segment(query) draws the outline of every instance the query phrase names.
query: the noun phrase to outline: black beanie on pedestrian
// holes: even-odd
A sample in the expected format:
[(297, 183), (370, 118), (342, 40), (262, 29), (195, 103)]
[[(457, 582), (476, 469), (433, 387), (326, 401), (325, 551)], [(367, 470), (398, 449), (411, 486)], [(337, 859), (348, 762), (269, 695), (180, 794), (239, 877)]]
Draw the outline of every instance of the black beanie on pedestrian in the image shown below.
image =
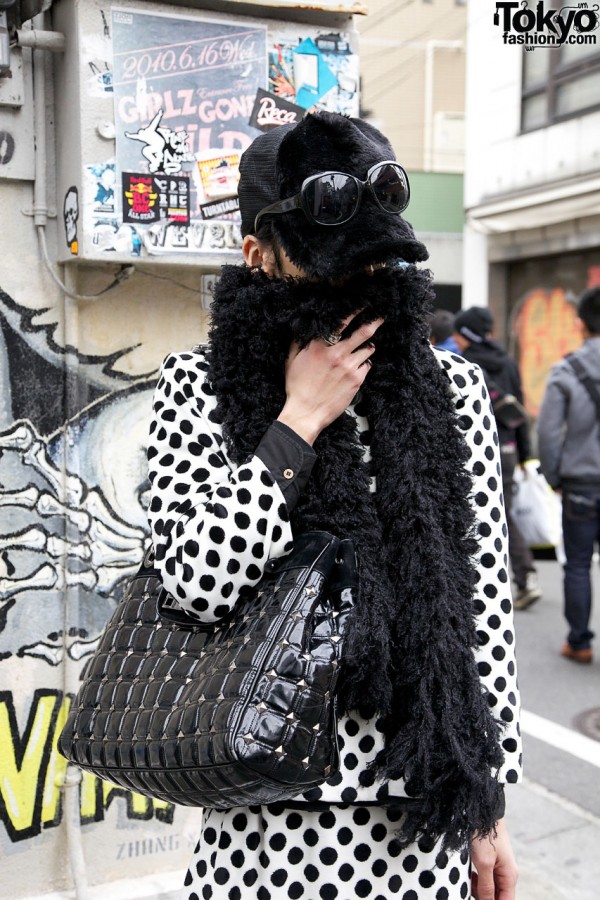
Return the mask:
[(483, 342), (492, 331), (494, 322), (491, 314), (488, 308), (484, 307), (472, 307), (460, 312), (456, 317), (454, 323), (454, 330), (473, 343), (479, 344)]

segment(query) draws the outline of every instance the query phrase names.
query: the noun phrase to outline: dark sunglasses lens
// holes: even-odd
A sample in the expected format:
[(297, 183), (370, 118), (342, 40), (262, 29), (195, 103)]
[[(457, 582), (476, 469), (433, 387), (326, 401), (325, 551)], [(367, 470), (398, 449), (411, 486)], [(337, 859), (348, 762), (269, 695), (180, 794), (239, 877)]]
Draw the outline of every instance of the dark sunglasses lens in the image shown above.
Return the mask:
[(407, 207), (410, 195), (407, 177), (401, 167), (388, 164), (383, 164), (372, 172), (370, 176), (370, 183), (375, 196), (381, 207), (389, 213), (400, 213)]
[(331, 225), (341, 224), (351, 218), (357, 207), (359, 200), (359, 187), (355, 179), (342, 173), (328, 173), (317, 177), (306, 185), (303, 192), (305, 201), (312, 217), (318, 224)]

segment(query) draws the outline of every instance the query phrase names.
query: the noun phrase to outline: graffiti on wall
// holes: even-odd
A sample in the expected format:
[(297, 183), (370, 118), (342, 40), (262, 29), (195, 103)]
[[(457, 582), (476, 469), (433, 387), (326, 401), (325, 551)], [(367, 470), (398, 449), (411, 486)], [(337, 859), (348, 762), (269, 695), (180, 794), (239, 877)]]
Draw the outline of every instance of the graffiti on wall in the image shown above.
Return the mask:
[[(128, 376), (114, 371), (120, 353), (102, 358), (86, 355), (55, 341), (60, 329), (47, 318), (45, 324), (36, 324), (36, 315), (0, 291), (0, 500), (3, 528), (0, 537), (0, 680), (4, 687), (23, 681), (25, 671), (32, 673), (31, 688), (0, 691), (0, 830), (0, 843), (21, 844), (60, 824), (62, 813), (62, 783), (68, 762), (57, 752), (56, 742), (69, 709), (70, 696), (55, 687), (60, 664), (78, 665), (95, 650), (101, 630), (120, 596), (125, 580), (137, 570), (147, 544), (147, 482), (145, 448), (154, 375)], [(85, 773), (79, 787), (82, 824), (101, 823), (112, 804), (119, 799), (127, 820), (173, 824), (174, 807), (128, 792)], [(65, 381), (71, 382), (65, 396)]]
[[(519, 361), (526, 404), (529, 414), (535, 418), (539, 413), (546, 383), (550, 370), (555, 363), (581, 345), (582, 336), (577, 317), (576, 308), (577, 293), (559, 285), (552, 287), (536, 286), (527, 291), (514, 309), (512, 331), (519, 344)], [(585, 278), (585, 282), (578, 287), (578, 291), (600, 284), (600, 266), (587, 265), (579, 270), (574, 266), (572, 272)]]
[(514, 324), (514, 330), (519, 342), (520, 351), (519, 362), (528, 412), (532, 417), (537, 417), (541, 405), (546, 381), (551, 368), (561, 358), (581, 345), (581, 334), (577, 325), (576, 311), (573, 303), (568, 302), (563, 289), (559, 288), (548, 291), (540, 288), (527, 293)]
[[(48, 689), (37, 689), (34, 694), (23, 731), (19, 730), (12, 692), (0, 692), (0, 818), (11, 841), (16, 842), (33, 838), (46, 829), (60, 825), (62, 810), (62, 795), (60, 788), (68, 762), (57, 752), (56, 742), (68, 714), (70, 699), (60, 691)], [(87, 773), (82, 773), (80, 792), (80, 811), (82, 824), (102, 822), (112, 802), (118, 797), (123, 798), (127, 819), (148, 821), (153, 818), (169, 824), (173, 822), (174, 807), (164, 801), (154, 800), (124, 790)]]
[[(152, 377), (126, 384), (110, 368), (114, 360), (80, 357), (77, 369), (79, 383), (68, 399), (72, 408), (65, 419), (63, 382), (65, 377), (65, 350), (53, 342), (49, 328), (34, 329), (29, 312), (20, 308), (5, 295), (0, 295), (4, 341), (4, 416), (0, 418), (0, 505), (10, 526), (0, 537), (0, 658), (34, 656), (56, 667), (66, 654), (76, 661), (91, 653), (124, 579), (135, 571), (143, 555), (147, 534), (145, 444), (150, 401), (154, 381)], [(75, 621), (64, 621), (63, 592), (72, 591), (82, 601), (69, 604)], [(26, 630), (11, 627), (11, 620), (26, 617), (29, 623)], [(108, 391), (96, 384), (100, 372), (113, 389)], [(12, 329), (10, 319), (24, 331)]]

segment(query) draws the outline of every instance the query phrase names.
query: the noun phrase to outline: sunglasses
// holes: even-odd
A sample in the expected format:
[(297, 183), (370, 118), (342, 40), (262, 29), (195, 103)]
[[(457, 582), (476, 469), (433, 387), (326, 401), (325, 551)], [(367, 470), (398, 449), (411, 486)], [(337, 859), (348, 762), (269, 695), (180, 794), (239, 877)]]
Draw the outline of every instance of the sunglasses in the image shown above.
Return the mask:
[(369, 191), (378, 206), (385, 212), (396, 215), (402, 213), (409, 204), (410, 192), (408, 177), (403, 167), (393, 161), (381, 161), (368, 170), (366, 181), (362, 181), (352, 175), (334, 171), (328, 171), (305, 178), (299, 193), (293, 197), (278, 201), (262, 209), (256, 217), (254, 225), (255, 234), (258, 231), (261, 219), (267, 215), (280, 214), (298, 209), (302, 210), (310, 222), (321, 225), (328, 226), (342, 225), (354, 217), (358, 210), (364, 190)]

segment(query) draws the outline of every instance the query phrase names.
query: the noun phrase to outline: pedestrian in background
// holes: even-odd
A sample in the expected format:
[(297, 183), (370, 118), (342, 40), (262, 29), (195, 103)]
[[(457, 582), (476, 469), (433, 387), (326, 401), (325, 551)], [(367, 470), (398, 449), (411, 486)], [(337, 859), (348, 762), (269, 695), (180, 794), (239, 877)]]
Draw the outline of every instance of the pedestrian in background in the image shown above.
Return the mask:
[(594, 634), (589, 628), (592, 602), (590, 571), (594, 546), (600, 542), (600, 286), (583, 292), (578, 304), (578, 314), (584, 338), (583, 345), (553, 367), (548, 379), (538, 421), (539, 448), (542, 470), (551, 487), (562, 493), (564, 547), (566, 560), (564, 571), (564, 611), (570, 630), (561, 651), (563, 657), (587, 665), (594, 659), (591, 644)]
[(434, 310), (431, 316), (430, 325), (431, 329), (430, 338), (430, 343), (438, 349), (444, 349), (456, 353), (460, 353), (459, 348), (453, 336), (455, 315), (447, 310), (438, 308)]
[[(539, 599), (542, 594), (537, 582), (537, 573), (532, 555), (511, 515), (514, 470), (517, 464), (523, 464), (530, 456), (529, 430), (527, 420), (514, 429), (496, 421), (500, 445), (503, 489), (509, 535), (509, 557), (517, 589), (514, 599), (514, 608), (520, 610), (526, 609)], [(459, 347), (459, 351), (466, 359), (479, 365), (483, 372), (489, 391), (498, 389), (523, 403), (523, 392), (518, 366), (499, 344), (491, 340), (494, 321), (489, 309), (482, 307), (472, 307), (462, 311), (456, 316), (454, 337)]]

